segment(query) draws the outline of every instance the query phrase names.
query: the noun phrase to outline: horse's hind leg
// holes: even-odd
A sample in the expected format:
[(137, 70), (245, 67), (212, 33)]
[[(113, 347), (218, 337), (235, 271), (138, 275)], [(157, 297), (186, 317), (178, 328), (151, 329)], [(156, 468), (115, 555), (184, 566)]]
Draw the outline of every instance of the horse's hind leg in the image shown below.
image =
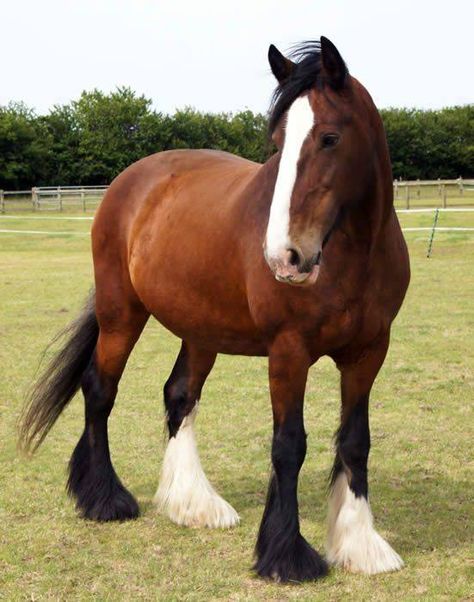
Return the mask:
[(111, 462), (108, 441), (107, 421), (114, 404), (119, 381), (130, 353), (148, 318), (148, 314), (141, 308), (133, 310), (118, 309), (117, 305), (112, 305), (114, 310), (112, 316), (105, 319), (98, 315), (100, 330), (96, 349), (82, 379), (82, 389), (85, 401), (85, 429), (72, 455), (69, 466), (68, 492), (76, 499), (77, 510), (86, 518), (102, 521), (131, 519), (138, 516), (139, 510), (137, 502), (121, 483), (115, 472)]
[(194, 423), (197, 411), (197, 406), (204, 383), (215, 361), (216, 353), (199, 349), (183, 341), (181, 349), (171, 374), (164, 388), (164, 395), (167, 425), (169, 432), (169, 441), (164, 458), (161, 479), (155, 498), (155, 502), (161, 511), (167, 514), (171, 520), (179, 524), (188, 526), (231, 527), (239, 522), (239, 517), (233, 508), (217, 494), (209, 482), (202, 468), (197, 451), (194, 430)]
[(368, 414), (369, 394), (376, 376), (384, 360), (388, 345), (388, 335), (356, 361), (339, 360), (338, 365), (341, 372), (341, 385), (342, 401), (341, 424), (337, 436), (337, 450), (332, 476), (332, 485), (329, 503), (329, 525), (327, 551), (328, 560), (353, 572), (371, 574), (396, 570), (403, 566), (403, 561), (384, 539), (374, 530), (373, 519), (368, 499), (367, 464), (370, 446), (370, 439)]

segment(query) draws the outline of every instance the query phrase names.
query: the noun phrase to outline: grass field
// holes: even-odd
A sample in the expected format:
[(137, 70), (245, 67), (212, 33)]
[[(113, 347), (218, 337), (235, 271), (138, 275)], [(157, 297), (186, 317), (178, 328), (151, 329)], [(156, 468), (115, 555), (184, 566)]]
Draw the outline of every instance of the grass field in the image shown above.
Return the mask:
[[(371, 408), (372, 448), (370, 463), (371, 500), (377, 526), (404, 559), (407, 567), (399, 573), (365, 577), (334, 570), (326, 580), (300, 586), (281, 586), (256, 579), (251, 570), (252, 553), (264, 503), (270, 465), (271, 418), (265, 359), (220, 356), (205, 388), (197, 428), (202, 461), (210, 480), (243, 517), (240, 527), (226, 532), (180, 528), (156, 513), (150, 501), (156, 489), (165, 442), (161, 391), (178, 351), (178, 341), (151, 320), (128, 364), (110, 422), (111, 453), (119, 476), (139, 500), (142, 516), (135, 522), (99, 525), (78, 519), (64, 491), (66, 464), (82, 429), (82, 400), (77, 396), (32, 461), (17, 455), (15, 426), (24, 395), (37, 370), (40, 355), (53, 334), (75, 316), (93, 280), (88, 235), (90, 220), (41, 220), (29, 218), (0, 218), (0, 229), (42, 231), (50, 234), (0, 233), (0, 368), (0, 598), (7, 600), (293, 600), (466, 600), (474, 598), (474, 496), (472, 442), (474, 438), (474, 232), (437, 232), (432, 257), (426, 260), (427, 232), (407, 232), (412, 264), (412, 280), (407, 299), (395, 323), (390, 351), (373, 391)], [(332, 435), (338, 423), (339, 402), (337, 373), (330, 360), (322, 359), (310, 372), (306, 399), (307, 458), (301, 474), (299, 495), (302, 532), (317, 549), (324, 549), (327, 477), (332, 461)], [(474, 214), (442, 214), (439, 225), (474, 226)], [(401, 215), (402, 224), (410, 227), (431, 225), (432, 215)]]

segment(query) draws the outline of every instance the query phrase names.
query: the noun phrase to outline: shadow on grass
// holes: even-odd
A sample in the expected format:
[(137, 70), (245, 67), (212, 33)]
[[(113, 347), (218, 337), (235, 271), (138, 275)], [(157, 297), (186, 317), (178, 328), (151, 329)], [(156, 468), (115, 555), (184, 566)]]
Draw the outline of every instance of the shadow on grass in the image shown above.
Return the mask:
[[(398, 551), (408, 553), (419, 550), (451, 549), (472, 542), (472, 529), (470, 523), (472, 511), (468, 482), (450, 479), (440, 472), (432, 472), (428, 475), (423, 468), (415, 468), (396, 475), (385, 471), (372, 470), (373, 481), (371, 502), (377, 529), (386, 534), (390, 542)], [(259, 509), (263, 514), (266, 492), (266, 482), (262, 488), (262, 479), (246, 474), (232, 482), (232, 490), (223, 484), (218, 490), (236, 509), (244, 519), (247, 513)], [(324, 471), (313, 472), (314, 478), (302, 480), (299, 498), (301, 519), (324, 523), (327, 511), (326, 483), (327, 476)], [(142, 482), (133, 492), (140, 497), (142, 516), (156, 512), (152, 502), (156, 483)]]

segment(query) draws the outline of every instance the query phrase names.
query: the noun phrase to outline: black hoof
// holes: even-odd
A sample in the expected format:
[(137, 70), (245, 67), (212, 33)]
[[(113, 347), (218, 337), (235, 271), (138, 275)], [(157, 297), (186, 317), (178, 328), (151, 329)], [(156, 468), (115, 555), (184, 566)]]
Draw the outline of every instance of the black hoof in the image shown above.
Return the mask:
[(260, 577), (269, 578), (279, 582), (294, 582), (313, 581), (328, 575), (328, 566), (326, 562), (306, 541), (299, 533), (291, 542), (286, 541), (283, 545), (278, 545), (278, 542), (271, 542), (277, 545), (269, 545), (264, 551), (260, 553), (254, 568)]
[(133, 496), (118, 482), (119, 487), (114, 487), (111, 491), (105, 492), (103, 496), (92, 500), (85, 497), (81, 498), (77, 497), (76, 507), (81, 516), (84, 518), (101, 522), (110, 521), (121, 521), (134, 519), (139, 516), (139, 508), (137, 503)]
[(67, 487), (68, 492), (76, 501), (76, 508), (82, 517), (97, 521), (122, 521), (136, 518), (139, 514), (139, 508), (136, 501), (119, 480), (109, 460), (104, 460), (95, 463), (91, 461), (90, 449), (84, 436), (83, 436), (74, 451), (69, 464), (69, 477)]

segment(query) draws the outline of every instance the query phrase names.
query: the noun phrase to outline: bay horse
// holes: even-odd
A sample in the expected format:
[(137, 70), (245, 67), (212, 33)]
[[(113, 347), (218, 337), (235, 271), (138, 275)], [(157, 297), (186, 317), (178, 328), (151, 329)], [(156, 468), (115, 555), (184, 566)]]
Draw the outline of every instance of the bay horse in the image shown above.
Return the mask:
[[(112, 182), (96, 214), (91, 233), (96, 287), (81, 316), (71, 325), (66, 343), (35, 386), (25, 410), (20, 436), (23, 446), (35, 450), (79, 387), (85, 398), (85, 428), (69, 463), (68, 489), (83, 517), (99, 521), (132, 519), (139, 515), (138, 504), (116, 475), (109, 454), (107, 423), (126, 362), (150, 315), (182, 340), (181, 349), (163, 391), (169, 437), (155, 502), (176, 524), (228, 528), (240, 522), (237, 512), (215, 492), (202, 470), (195, 443), (194, 424), (202, 388), (218, 353), (268, 357), (270, 393), (273, 413), (272, 472), (263, 517), (257, 538), (255, 571), (261, 576), (283, 581), (313, 580), (327, 574), (328, 563), (368, 575), (402, 568), (402, 559), (374, 529), (368, 497), (367, 465), (370, 443), (368, 412), (370, 390), (388, 350), (391, 324), (401, 306), (409, 281), (408, 251), (393, 207), (391, 164), (382, 122), (369, 93), (349, 72), (336, 47), (324, 36), (317, 42), (305, 43), (288, 59), (271, 44), (268, 63), (278, 82), (268, 123), (277, 151), (264, 165), (211, 149), (164, 151), (133, 163)], [(342, 405), (329, 498), (329, 524), (326, 561), (300, 534), (297, 494), (298, 475), (306, 454), (303, 406), (308, 369), (324, 354), (332, 358), (340, 371)]]

